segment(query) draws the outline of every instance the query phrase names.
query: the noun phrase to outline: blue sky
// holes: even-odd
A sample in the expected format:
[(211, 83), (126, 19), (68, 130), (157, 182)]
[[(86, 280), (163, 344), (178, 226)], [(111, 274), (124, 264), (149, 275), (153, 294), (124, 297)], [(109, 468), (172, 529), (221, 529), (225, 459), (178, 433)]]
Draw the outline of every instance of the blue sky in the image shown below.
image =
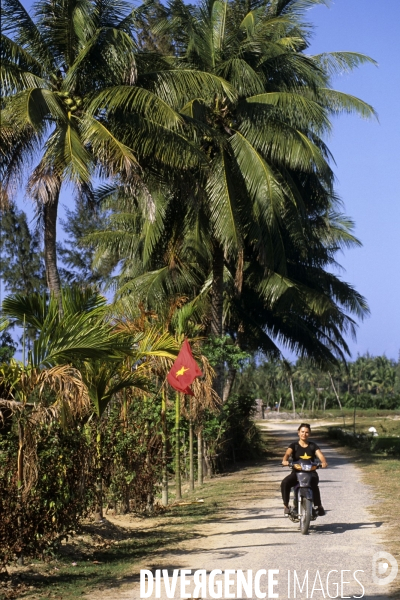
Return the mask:
[(327, 142), (336, 160), (337, 191), (344, 202), (346, 212), (355, 222), (355, 233), (363, 244), (362, 248), (348, 251), (338, 259), (345, 269), (342, 277), (367, 298), (372, 314), (360, 325), (356, 343), (350, 342), (353, 356), (367, 352), (377, 355), (385, 353), (388, 357), (397, 358), (400, 348), (400, 201), (398, 178), (400, 170), (400, 115), (398, 97), (400, 89), (400, 70), (398, 64), (400, 49), (398, 26), (400, 19), (400, 3), (396, 0), (337, 0), (328, 8), (321, 6), (312, 9), (309, 15), (316, 28), (311, 49), (313, 53), (340, 50), (351, 50), (369, 55), (379, 63), (378, 68), (368, 65), (336, 79), (334, 87), (359, 97), (373, 105), (379, 116), (379, 121), (366, 121), (354, 116), (343, 116), (335, 120), (333, 134)]
[[(396, 0), (337, 0), (328, 7), (319, 5), (309, 11), (309, 20), (315, 27), (311, 53), (340, 50), (350, 50), (367, 54), (378, 62), (379, 66), (366, 65), (348, 75), (336, 78), (334, 87), (359, 97), (373, 105), (379, 116), (379, 121), (366, 121), (355, 116), (342, 116), (335, 121), (333, 133), (327, 142), (336, 160), (337, 191), (344, 203), (344, 210), (355, 222), (355, 233), (363, 244), (362, 248), (348, 251), (337, 259), (346, 270), (341, 276), (367, 298), (372, 314), (360, 325), (356, 342), (349, 340), (353, 358), (368, 351), (374, 355), (384, 354), (392, 358), (398, 358), (400, 347), (400, 201), (398, 187), (398, 173), (400, 169), (400, 113), (397, 95), (400, 89), (400, 70), (398, 66), (400, 51), (400, 38), (398, 34), (398, 25), (400, 18), (400, 3)], [(24, 202), (24, 209), (31, 214), (30, 207)], [(69, 195), (64, 193), (64, 204)]]

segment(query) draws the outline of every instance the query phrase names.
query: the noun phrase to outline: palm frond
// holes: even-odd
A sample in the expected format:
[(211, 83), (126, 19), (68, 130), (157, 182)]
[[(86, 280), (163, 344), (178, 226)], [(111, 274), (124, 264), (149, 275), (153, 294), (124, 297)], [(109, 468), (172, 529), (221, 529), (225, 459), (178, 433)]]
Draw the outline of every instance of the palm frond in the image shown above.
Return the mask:
[(148, 90), (138, 87), (133, 87), (121, 85), (103, 90), (95, 95), (87, 108), (87, 112), (91, 115), (96, 115), (99, 111), (106, 112), (111, 114), (118, 110), (125, 112), (131, 111), (154, 122), (169, 128), (175, 129), (181, 125), (181, 119), (175, 110), (169, 105), (155, 94)]
[(252, 96), (257, 94), (261, 94), (264, 90), (264, 83), (260, 76), (247, 61), (240, 57), (236, 57), (220, 63), (216, 68), (216, 73), (228, 81), (237, 92), (239, 97)]
[(42, 160), (44, 164), (53, 165), (58, 173), (62, 173), (65, 179), (75, 182), (83, 182), (87, 183), (90, 181), (92, 157), (86, 149), (77, 130), (78, 123), (75, 118), (70, 118), (63, 126), (59, 126), (48, 140), (46, 144), (46, 149)]
[(206, 189), (209, 200), (210, 220), (216, 237), (229, 252), (238, 249), (242, 244), (242, 235), (238, 226), (240, 222), (240, 214), (236, 192), (235, 184), (232, 178), (232, 171), (228, 154), (223, 150), (220, 155), (213, 160), (208, 179)]
[(287, 195), (291, 198), (291, 193), (289, 189), (282, 180), (278, 178), (271, 167), (243, 135), (238, 131), (230, 138), (230, 145), (232, 146), (236, 160), (239, 166), (251, 198), (260, 208), (263, 204), (267, 211), (272, 209), (271, 216), (274, 213), (279, 215), (280, 211), (276, 207), (285, 205)]
[(312, 57), (321, 69), (332, 76), (350, 72), (359, 66), (365, 64), (372, 64), (378, 67), (378, 63), (370, 57), (366, 55), (354, 52), (344, 51), (346, 52), (336, 52), (322, 53), (317, 55), (313, 55)]
[[(253, 146), (265, 156), (270, 157), (276, 165), (284, 165), (289, 169), (300, 170), (304, 172), (310, 172), (317, 170), (323, 180), (328, 181), (332, 180), (333, 174), (324, 154), (325, 148), (318, 138), (313, 139), (301, 131), (282, 121), (272, 119), (265, 124), (251, 121), (243, 121), (239, 130)], [(314, 142), (318, 140), (319, 146)]]
[(282, 110), (289, 120), (296, 120), (298, 114), (301, 113), (310, 127), (315, 128), (319, 131), (325, 131), (330, 129), (330, 123), (327, 115), (322, 105), (298, 93), (286, 92), (270, 92), (246, 98), (247, 103), (268, 104), (275, 106)]
[(55, 70), (54, 58), (44, 38), (40, 32), (37, 26), (29, 15), (27, 11), (19, 0), (3, 0), (2, 5), (3, 33), (9, 34), (16, 42), (19, 45), (28, 51), (31, 56), (47, 70), (51, 71)]
[(1, 81), (3, 88), (3, 94), (6, 95), (20, 91), (24, 88), (44, 87), (48, 87), (47, 81), (43, 78), (44, 74), (44, 69), (42, 64), (33, 57), (21, 46), (14, 41), (1, 33), (1, 48), (0, 52), (1, 64)]
[(92, 17), (93, 10), (91, 0), (57, 0), (53, 2), (52, 0), (41, 0), (41, 2), (37, 2), (35, 6), (35, 16), (37, 20), (39, 28), (58, 65), (63, 66), (66, 72), (74, 62), (77, 56), (81, 50), (95, 32), (95, 28)]
[(318, 95), (323, 103), (331, 113), (336, 114), (346, 113), (350, 114), (355, 113), (364, 118), (369, 118), (373, 117), (378, 118), (376, 112), (372, 106), (357, 97), (335, 90), (326, 88), (318, 91)]
[(212, 52), (214, 68), (223, 50), (225, 38), (225, 30), (228, 5), (227, 0), (213, 0), (210, 18), (210, 23), (212, 30)]
[(83, 141), (85, 145), (89, 145), (95, 155), (102, 165), (102, 169), (106, 175), (122, 174), (129, 178), (138, 167), (138, 162), (131, 149), (117, 139), (107, 127), (99, 120), (94, 118), (89, 114), (85, 114), (80, 121), (80, 128)]
[(82, 95), (86, 90), (90, 91), (101, 82), (103, 87), (121, 84), (132, 85), (136, 82), (137, 70), (135, 55), (135, 43), (125, 32), (109, 28), (96, 31), (92, 38), (85, 44), (70, 67), (63, 81), (62, 89), (67, 91), (78, 89)]
[(236, 93), (233, 87), (221, 77), (214, 74), (181, 67), (180, 69), (173, 69), (160, 72), (145, 74), (138, 77), (137, 84), (142, 86), (151, 91), (167, 104), (178, 111), (193, 98), (200, 98), (209, 104), (215, 95), (233, 100), (235, 99)]
[(273, 0), (272, 6), (274, 7), (278, 14), (286, 15), (287, 14), (292, 15), (298, 18), (304, 16), (304, 12), (316, 6), (321, 5), (329, 6), (328, 0)]

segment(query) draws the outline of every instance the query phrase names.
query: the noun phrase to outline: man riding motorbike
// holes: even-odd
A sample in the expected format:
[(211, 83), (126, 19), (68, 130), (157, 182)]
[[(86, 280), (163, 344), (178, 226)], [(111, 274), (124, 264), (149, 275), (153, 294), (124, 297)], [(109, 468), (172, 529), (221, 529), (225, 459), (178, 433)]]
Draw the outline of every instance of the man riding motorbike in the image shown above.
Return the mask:
[[(321, 462), (322, 468), (326, 468), (328, 464), (323, 454), (317, 444), (308, 440), (311, 432), (310, 424), (302, 423), (298, 428), (299, 441), (291, 444), (286, 451), (282, 461), (283, 466), (289, 466), (289, 458), (296, 462), (300, 459), (314, 461), (316, 456)], [(291, 473), (281, 481), (281, 489), (284, 506), (284, 515), (288, 516), (290, 512), (289, 503), (290, 492), (291, 488), (296, 486), (297, 482), (296, 471), (293, 469)], [(320, 491), (318, 485), (319, 479), (317, 473), (313, 471), (313, 477), (311, 483), (313, 493), (314, 505), (318, 510), (318, 516), (326, 515), (321, 502)]]

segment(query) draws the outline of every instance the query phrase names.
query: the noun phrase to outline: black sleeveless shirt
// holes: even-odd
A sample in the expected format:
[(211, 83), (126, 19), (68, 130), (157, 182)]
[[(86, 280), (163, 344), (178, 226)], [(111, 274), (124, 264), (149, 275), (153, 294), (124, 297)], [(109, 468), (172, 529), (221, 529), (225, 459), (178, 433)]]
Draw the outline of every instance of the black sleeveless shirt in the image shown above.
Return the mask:
[(302, 447), (298, 442), (294, 442), (288, 446), (292, 449), (292, 454), (291, 456), (295, 462), (301, 459), (304, 460), (309, 460), (314, 462), (316, 457), (316, 451), (319, 450), (319, 446), (315, 443), (310, 441), (306, 447)]

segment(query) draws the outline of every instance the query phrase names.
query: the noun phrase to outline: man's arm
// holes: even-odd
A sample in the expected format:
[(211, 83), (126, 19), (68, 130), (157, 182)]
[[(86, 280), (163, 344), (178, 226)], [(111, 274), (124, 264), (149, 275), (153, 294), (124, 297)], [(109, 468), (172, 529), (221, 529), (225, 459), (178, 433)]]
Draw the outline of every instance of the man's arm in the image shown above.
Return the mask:
[(284, 466), (288, 466), (289, 464), (289, 459), (293, 452), (292, 448), (289, 447), (286, 451), (284, 456), (282, 460), (282, 465)]
[(322, 450), (318, 450), (320, 449), (316, 450), (316, 455), (321, 462), (322, 464), (322, 468), (326, 468), (328, 465), (328, 464), (325, 457), (321, 451)]

